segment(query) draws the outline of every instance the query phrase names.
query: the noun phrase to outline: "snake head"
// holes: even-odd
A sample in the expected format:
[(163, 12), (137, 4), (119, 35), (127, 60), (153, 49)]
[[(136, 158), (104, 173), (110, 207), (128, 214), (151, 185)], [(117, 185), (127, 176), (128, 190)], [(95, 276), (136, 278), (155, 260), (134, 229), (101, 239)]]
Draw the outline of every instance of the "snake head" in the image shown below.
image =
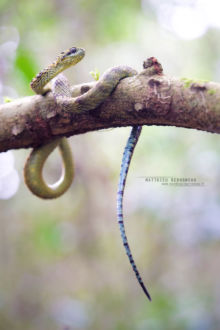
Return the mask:
[(83, 58), (85, 54), (85, 50), (81, 48), (73, 47), (63, 52), (56, 58), (56, 60), (43, 70), (34, 77), (31, 82), (30, 85), (32, 89), (36, 94), (40, 94), (45, 95), (46, 93), (49, 89), (44, 88), (47, 83), (56, 76), (63, 71), (71, 66), (76, 64)]
[(58, 56), (57, 61), (60, 65), (62, 65), (67, 68), (68, 67), (76, 64), (83, 58), (85, 54), (85, 50), (82, 48), (75, 47), (71, 47), (71, 48), (63, 52)]

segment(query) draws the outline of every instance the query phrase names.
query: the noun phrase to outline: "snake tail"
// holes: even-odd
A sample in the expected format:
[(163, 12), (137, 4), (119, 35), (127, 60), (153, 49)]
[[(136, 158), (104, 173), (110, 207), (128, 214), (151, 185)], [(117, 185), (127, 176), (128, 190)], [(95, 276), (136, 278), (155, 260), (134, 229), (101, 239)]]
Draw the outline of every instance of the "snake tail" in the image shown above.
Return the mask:
[(124, 247), (130, 263), (138, 281), (144, 292), (149, 300), (151, 301), (151, 297), (149, 293), (144, 284), (136, 265), (131, 252), (126, 234), (124, 223), (123, 214), (123, 198), (126, 180), (129, 167), (134, 150), (139, 138), (143, 126), (133, 126), (126, 145), (124, 151), (122, 161), (119, 181), (117, 195), (117, 217), (121, 235)]
[[(74, 166), (70, 147), (65, 137), (60, 139), (57, 139), (47, 144), (37, 148), (33, 149), (29, 157), (26, 162), (24, 169), (24, 174), (25, 182), (33, 194), (41, 198), (46, 199), (56, 198), (62, 195), (70, 186), (72, 182), (74, 175)], [(52, 185), (48, 185), (45, 181), (43, 177), (43, 167), (47, 158), (53, 151), (58, 146), (63, 160), (64, 172), (61, 177), (56, 183)]]

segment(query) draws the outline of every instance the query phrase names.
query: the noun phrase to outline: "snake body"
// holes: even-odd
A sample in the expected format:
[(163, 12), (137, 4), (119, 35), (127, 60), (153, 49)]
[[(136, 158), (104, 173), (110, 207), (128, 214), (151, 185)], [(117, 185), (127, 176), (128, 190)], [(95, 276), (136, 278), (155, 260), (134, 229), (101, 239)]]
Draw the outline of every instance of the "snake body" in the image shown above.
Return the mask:
[[(33, 193), (39, 197), (46, 199), (56, 198), (60, 196), (68, 189), (72, 182), (74, 175), (73, 162), (69, 147), (64, 138), (61, 138), (48, 144), (35, 148), (34, 148), (26, 162), (24, 169), (24, 175), (25, 181), (28, 187)], [(57, 80), (58, 82), (52, 90), (57, 103), (62, 103), (64, 98), (68, 97), (68, 101), (71, 106), (72, 111), (79, 112), (91, 110), (97, 107), (110, 95), (121, 79), (135, 75), (136, 71), (127, 66), (119, 66), (107, 70), (93, 88), (84, 94), (74, 98), (71, 97), (70, 92), (63, 80)], [(59, 55), (53, 63), (36, 75), (31, 82), (30, 86), (36, 94), (46, 95), (45, 94), (52, 89), (46, 86), (49, 82), (61, 72), (69, 67), (78, 63), (85, 56), (85, 50), (81, 48), (72, 47)], [(51, 186), (47, 184), (44, 180), (42, 172), (46, 159), (58, 145), (63, 160), (64, 170), (64, 174), (58, 182)]]
[[(64, 79), (57, 80), (51, 89), (45, 87), (49, 82), (61, 72), (69, 67), (78, 63), (84, 57), (85, 51), (81, 48), (73, 47), (61, 53), (53, 63), (39, 73), (31, 82), (31, 87), (36, 94), (45, 95), (48, 91), (52, 91), (56, 99), (57, 103), (62, 102), (62, 97), (67, 97), (72, 106), (71, 109), (76, 112), (88, 111), (96, 108), (110, 95), (121, 79), (132, 76), (138, 73), (128, 66), (121, 66), (112, 68), (106, 71), (93, 88), (84, 94), (78, 97), (72, 98), (68, 87)], [(24, 170), (25, 181), (31, 192), (41, 198), (48, 199), (55, 198), (60, 196), (68, 189), (72, 182), (74, 175), (74, 167), (70, 148), (65, 138), (59, 138), (38, 148), (34, 148), (26, 162)], [(131, 265), (140, 284), (147, 297), (151, 300), (150, 296), (144, 285), (133, 258), (130, 249), (125, 231), (122, 209), (123, 197), (126, 179), (131, 157), (140, 134), (141, 128), (140, 126), (133, 127), (124, 152), (121, 169), (117, 198), (117, 214), (122, 240)], [(58, 182), (52, 186), (48, 185), (44, 180), (42, 173), (45, 162), (49, 155), (58, 146), (63, 160), (65, 172)]]
[[(56, 198), (62, 195), (70, 186), (74, 177), (74, 166), (70, 148), (66, 138), (62, 138), (52, 141), (52, 142), (34, 149), (33, 150), (26, 162), (24, 170), (24, 175), (25, 181), (32, 193), (41, 198), (48, 199)], [(73, 47), (61, 53), (53, 63), (43, 70), (32, 80), (30, 85), (35, 93), (45, 95), (52, 88), (44, 88), (54, 77), (67, 68), (78, 63), (83, 58), (85, 53), (84, 49)], [(42, 174), (44, 165), (46, 160), (56, 147), (58, 146), (63, 160), (64, 170), (63, 174), (59, 180), (53, 185), (48, 185), (45, 181)], [(59, 79), (52, 89), (54, 96), (65, 97), (63, 96), (70, 97), (70, 93), (66, 85), (65, 80)], [(67, 88), (61, 88), (63, 84)]]

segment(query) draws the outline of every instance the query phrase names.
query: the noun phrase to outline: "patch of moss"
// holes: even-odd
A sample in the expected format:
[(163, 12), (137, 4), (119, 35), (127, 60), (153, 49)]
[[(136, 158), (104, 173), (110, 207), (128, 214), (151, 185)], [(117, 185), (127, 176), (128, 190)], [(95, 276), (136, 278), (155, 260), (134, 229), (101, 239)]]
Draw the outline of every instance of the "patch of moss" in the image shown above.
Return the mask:
[(189, 88), (191, 85), (191, 84), (195, 82), (193, 79), (185, 78), (181, 78), (181, 82), (182, 80), (184, 82), (184, 86), (185, 88)]
[(180, 78), (182, 79), (180, 80), (184, 82), (184, 86), (185, 88), (189, 88), (193, 83), (199, 84), (203, 84), (208, 82), (208, 80), (191, 79), (183, 77), (184, 78)]
[(97, 68), (93, 71), (91, 71), (89, 72), (92, 77), (93, 77), (95, 81), (98, 81), (100, 77), (100, 72)]
[(214, 89), (209, 89), (207, 93), (211, 95), (214, 95), (216, 92), (216, 90)]
[(9, 103), (13, 101), (13, 99), (6, 96), (4, 97), (3, 98), (4, 103)]

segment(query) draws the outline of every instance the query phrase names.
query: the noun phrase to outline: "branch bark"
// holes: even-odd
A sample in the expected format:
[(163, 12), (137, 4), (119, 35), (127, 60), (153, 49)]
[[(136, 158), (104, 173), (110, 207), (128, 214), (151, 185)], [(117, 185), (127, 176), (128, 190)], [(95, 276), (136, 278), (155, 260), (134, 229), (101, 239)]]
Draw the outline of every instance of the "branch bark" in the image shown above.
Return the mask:
[[(157, 75), (149, 76), (146, 69), (137, 75), (132, 77), (123, 79), (112, 93), (100, 106), (93, 110), (89, 110), (76, 113), (73, 111), (72, 98), (57, 101), (50, 92), (47, 96), (36, 95), (18, 99), (12, 102), (0, 105), (0, 152), (12, 149), (35, 147), (48, 142), (55, 138), (63, 136), (69, 136), (106, 128), (115, 127), (139, 125), (156, 125), (175, 126), (196, 129), (214, 133), (220, 133), (220, 84), (212, 82), (204, 82), (173, 78), (163, 75)], [(89, 83), (72, 87), (72, 96), (81, 95), (90, 89), (95, 83)]]

